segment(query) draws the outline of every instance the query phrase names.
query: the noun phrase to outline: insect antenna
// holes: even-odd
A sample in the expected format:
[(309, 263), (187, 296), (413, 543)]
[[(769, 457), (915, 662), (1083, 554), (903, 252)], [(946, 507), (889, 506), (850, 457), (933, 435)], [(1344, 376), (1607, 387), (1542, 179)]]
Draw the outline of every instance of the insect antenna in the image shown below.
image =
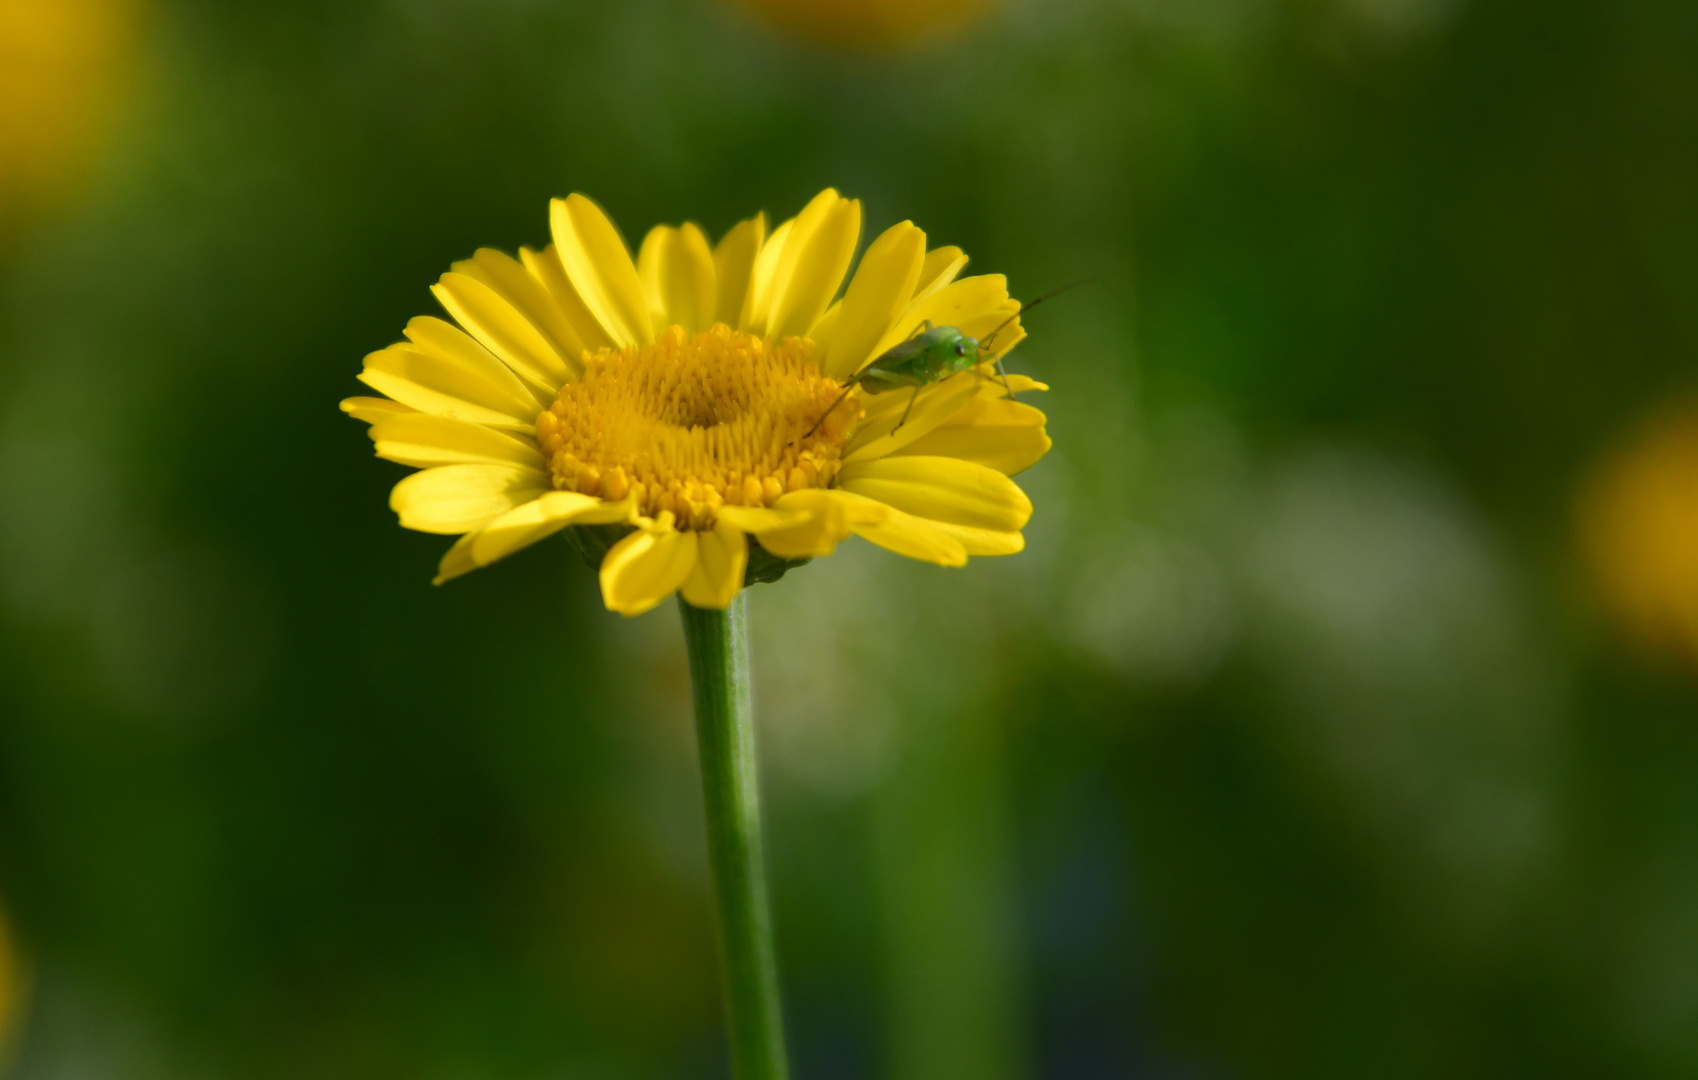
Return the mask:
[[(1039, 296), (1028, 302), (996, 328), (979, 345), (980, 350), (989, 350), (991, 344), (999, 334), (1022, 315), (1043, 302), (1075, 288), (1095, 282), (1094, 276), (1063, 285)], [(992, 352), (991, 356), (996, 362), (999, 376), (1003, 382), (1008, 399), (1014, 399), (1015, 395), (1011, 388), (1001, 355)]]
[(999, 334), (1022, 315), (1034, 308), (1044, 301), (1081, 286), (1093, 283), (1097, 280), (1094, 276), (1066, 284), (1043, 294), (1028, 302), (996, 328), (993, 332), (979, 343), (980, 349), (987, 349)]
[(827, 410), (818, 418), (810, 429), (798, 441), (805, 440), (821, 427), (827, 417), (837, 408), (853, 389), (857, 382), (853, 378), (846, 383), (842, 392)]

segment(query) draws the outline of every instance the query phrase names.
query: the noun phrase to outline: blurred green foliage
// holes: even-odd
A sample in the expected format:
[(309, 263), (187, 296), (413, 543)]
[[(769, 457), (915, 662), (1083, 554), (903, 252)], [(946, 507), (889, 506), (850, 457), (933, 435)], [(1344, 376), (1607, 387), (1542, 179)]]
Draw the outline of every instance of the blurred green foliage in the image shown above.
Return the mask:
[(725, 1075), (684, 666), (670, 609), (627, 623), (601, 610), (592, 576), (556, 541), (438, 590), (427, 583), (446, 540), (398, 530), (385, 500), (399, 474), (336, 409), (365, 353), (393, 341), (452, 259), (545, 240), (548, 197), (585, 191), (629, 231), (690, 218), (716, 234), (759, 208), (783, 217), (828, 183), (866, 202), (869, 233), (907, 217), (1028, 296), (1089, 273), (1100, 283), (1036, 312), (1014, 366), (1046, 380), (1056, 451), (1023, 478), (1037, 506), (1027, 554), (943, 572), (854, 544), (752, 594), (780, 936), (800, 1077), (1689, 1077), (1698, 1066), (1698, 695), (1690, 677), (1645, 669), (1593, 625), (1573, 561), (1569, 501), (1583, 467), (1633, 416), (1692, 385), (1698, 326), (1698, 9), (1682, 0), (1016, 0), (954, 40), (872, 56), (804, 46), (708, 0), (591, 5), (541, 0), (158, 0), (121, 131), (75, 202), (7, 222), (0, 254), (0, 883), (35, 977), (17, 1076), (600, 1078)]

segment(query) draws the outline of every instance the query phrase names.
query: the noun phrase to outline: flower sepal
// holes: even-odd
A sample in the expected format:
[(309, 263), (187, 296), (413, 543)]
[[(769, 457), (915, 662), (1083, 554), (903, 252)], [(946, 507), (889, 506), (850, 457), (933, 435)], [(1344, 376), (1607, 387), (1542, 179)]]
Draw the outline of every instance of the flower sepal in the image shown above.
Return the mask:
[(633, 526), (626, 524), (572, 526), (562, 530), (562, 535), (592, 571), (598, 571), (607, 553), (621, 540), (633, 530)]
[(787, 559), (768, 552), (755, 537), (751, 537), (744, 579), (745, 586), (760, 583), (776, 583), (788, 572), (801, 567), (812, 561), (810, 557)]

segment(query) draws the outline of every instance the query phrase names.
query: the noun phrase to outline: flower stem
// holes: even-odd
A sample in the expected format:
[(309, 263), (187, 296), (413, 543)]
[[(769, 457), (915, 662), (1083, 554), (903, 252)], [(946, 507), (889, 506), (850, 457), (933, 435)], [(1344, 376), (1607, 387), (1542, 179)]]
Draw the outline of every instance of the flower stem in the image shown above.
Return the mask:
[(784, 1080), (788, 1077), (770, 905), (765, 867), (750, 692), (745, 600), (740, 594), (726, 612), (697, 608), (679, 599), (688, 652), (698, 730), (708, 845), (719, 922), (731, 1055), (735, 1080)]

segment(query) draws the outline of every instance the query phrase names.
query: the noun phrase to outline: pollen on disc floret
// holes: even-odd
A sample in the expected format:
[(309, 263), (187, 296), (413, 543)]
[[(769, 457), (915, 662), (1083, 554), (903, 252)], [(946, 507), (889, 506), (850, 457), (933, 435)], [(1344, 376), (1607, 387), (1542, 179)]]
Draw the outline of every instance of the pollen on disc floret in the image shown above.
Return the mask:
[(842, 394), (842, 386), (819, 372), (811, 340), (790, 337), (774, 344), (720, 324), (693, 335), (674, 325), (655, 344), (622, 350), (603, 349), (586, 357), (583, 377), (564, 386), (552, 406), (537, 417), (537, 437), (552, 470), (554, 487), (616, 501), (631, 496), (639, 513), (651, 517), (670, 510), (681, 529), (711, 529), (721, 505), (770, 506), (785, 492), (829, 486), (860, 413), (853, 400), (844, 402), (810, 432)]

